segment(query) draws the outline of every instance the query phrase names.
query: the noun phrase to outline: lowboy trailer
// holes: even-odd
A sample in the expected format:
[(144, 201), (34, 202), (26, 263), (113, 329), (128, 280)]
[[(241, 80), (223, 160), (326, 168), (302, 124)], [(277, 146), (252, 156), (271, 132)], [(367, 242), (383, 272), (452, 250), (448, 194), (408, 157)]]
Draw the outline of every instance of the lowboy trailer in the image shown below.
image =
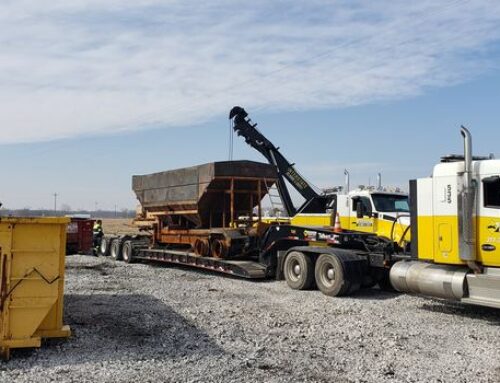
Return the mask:
[(237, 254), (230, 258), (223, 258), (200, 256), (193, 249), (174, 246), (167, 246), (144, 241), (153, 237), (121, 236), (113, 238), (114, 243), (121, 242), (121, 256), (113, 257), (129, 263), (144, 261), (160, 262), (202, 269), (249, 279), (264, 279), (273, 278), (286, 281), (291, 288), (301, 290), (310, 289), (316, 287), (327, 295), (334, 296), (347, 295), (363, 287), (372, 287), (378, 283), (382, 289), (392, 289), (388, 280), (390, 266), (398, 260), (407, 259), (409, 255), (390, 253), (391, 245), (372, 234), (342, 232), (337, 233), (327, 230), (321, 230), (290, 225), (270, 225), (254, 250), (253, 254)]
[(248, 161), (228, 161), (211, 163), (192, 167), (133, 177), (133, 189), (142, 207), (135, 222), (148, 233), (143, 235), (104, 236), (101, 248), (101, 254), (109, 253), (113, 258), (127, 262), (146, 261), (162, 262), (204, 269), (245, 278), (258, 279), (270, 278), (285, 279), (290, 287), (297, 289), (308, 289), (316, 286), (327, 295), (346, 295), (362, 287), (372, 286), (378, 283), (384, 287), (388, 287), (388, 269), (395, 261), (404, 259), (405, 254), (396, 254), (393, 244), (373, 234), (356, 232), (335, 232), (328, 228), (306, 227), (289, 224), (270, 224), (262, 221), (262, 199), (277, 179), (276, 169), (272, 165)]

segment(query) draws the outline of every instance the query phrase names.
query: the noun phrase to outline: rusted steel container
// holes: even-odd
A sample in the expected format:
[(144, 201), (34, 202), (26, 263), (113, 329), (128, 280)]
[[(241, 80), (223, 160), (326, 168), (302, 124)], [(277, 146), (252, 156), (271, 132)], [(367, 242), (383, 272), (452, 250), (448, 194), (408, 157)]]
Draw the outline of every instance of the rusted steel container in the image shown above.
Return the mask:
[(227, 161), (225, 162), (216, 162), (185, 168), (146, 175), (133, 176), (132, 187), (141, 205), (146, 212), (161, 215), (178, 216), (184, 218), (186, 222), (172, 222), (172, 226), (187, 228), (198, 228), (227, 227), (241, 214), (252, 214), (269, 189), (275, 183), (277, 176), (276, 169), (273, 165), (250, 161)]
[(94, 220), (86, 218), (71, 217), (71, 221), (67, 227), (67, 231), (66, 254), (70, 255), (73, 254), (91, 254), (93, 247), (93, 230)]
[(224, 258), (252, 251), (254, 246), (250, 238), (254, 236), (250, 230), (261, 218), (261, 201), (278, 179), (276, 169), (273, 165), (250, 161), (229, 161), (210, 163), (192, 167), (133, 177), (132, 186), (142, 207), (142, 221), (148, 221), (154, 218), (154, 243), (174, 245), (190, 245), (197, 255)]

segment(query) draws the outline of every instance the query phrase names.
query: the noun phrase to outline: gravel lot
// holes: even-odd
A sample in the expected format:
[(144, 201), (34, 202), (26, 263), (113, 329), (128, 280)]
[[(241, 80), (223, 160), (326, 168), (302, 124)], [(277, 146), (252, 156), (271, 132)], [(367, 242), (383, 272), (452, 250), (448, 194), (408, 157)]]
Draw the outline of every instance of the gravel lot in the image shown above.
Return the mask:
[(214, 381), (305, 382), (500, 382), (500, 310), (458, 305), (403, 295), (381, 292), (375, 289), (365, 290), (350, 298), (329, 298), (316, 291), (291, 291), (284, 282), (251, 282), (180, 268), (155, 265), (115, 263), (110, 259), (71, 255), (67, 260), (65, 316), (74, 334), (69, 340), (49, 340), (41, 349), (13, 351), (10, 363), (0, 363), (0, 382), (210, 382)]

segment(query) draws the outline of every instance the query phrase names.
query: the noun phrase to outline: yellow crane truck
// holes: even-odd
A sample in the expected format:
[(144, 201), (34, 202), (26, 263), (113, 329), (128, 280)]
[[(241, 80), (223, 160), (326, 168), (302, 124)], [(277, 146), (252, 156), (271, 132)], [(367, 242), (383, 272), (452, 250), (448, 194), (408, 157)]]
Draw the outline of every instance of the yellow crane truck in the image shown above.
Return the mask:
[[(398, 190), (392, 191), (382, 188), (380, 174), (378, 187), (363, 187), (353, 190), (349, 190), (349, 174), (346, 170), (346, 186), (334, 188), (326, 191), (320, 192), (297, 171), (294, 164), (289, 162), (275, 145), (257, 129), (257, 124), (252, 122), (244, 108), (235, 105), (228, 116), (233, 121), (233, 128), (236, 133), (244, 138), (246, 143), (264, 156), (268, 162), (276, 167), (278, 172), (278, 179), (276, 183), (277, 194), (273, 194), (271, 189), (269, 199), (273, 205), (273, 197), (281, 199), (276, 205), (287, 214), (288, 218), (280, 217), (277, 221), (290, 223), (294, 225), (313, 227), (325, 227), (334, 228), (337, 218), (343, 230), (371, 233), (392, 240), (399, 246), (404, 248), (410, 240), (408, 195)], [(304, 199), (303, 204), (297, 209), (294, 205), (287, 187), (287, 181)]]

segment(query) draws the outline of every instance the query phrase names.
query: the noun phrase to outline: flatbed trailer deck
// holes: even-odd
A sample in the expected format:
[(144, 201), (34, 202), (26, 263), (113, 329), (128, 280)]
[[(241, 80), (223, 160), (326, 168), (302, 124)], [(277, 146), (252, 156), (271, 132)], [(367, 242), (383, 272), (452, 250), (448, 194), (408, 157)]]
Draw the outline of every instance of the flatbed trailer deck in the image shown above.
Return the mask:
[(153, 237), (145, 235), (121, 236), (110, 238), (113, 258), (129, 263), (138, 262), (158, 262), (184, 266), (247, 279), (259, 280), (268, 279), (286, 280), (291, 288), (301, 290), (317, 287), (325, 294), (334, 296), (341, 295), (348, 295), (361, 288), (373, 286), (378, 283), (383, 289), (389, 289), (389, 268), (397, 261), (410, 256), (391, 252), (391, 245), (372, 234), (353, 232), (335, 232), (327, 228), (315, 228), (287, 225), (272, 225), (260, 239), (257, 252), (250, 254), (242, 254), (226, 258), (206, 257), (200, 256), (188, 247), (178, 248), (155, 243)]
[(141, 249), (133, 258), (133, 260), (150, 261), (181, 265), (189, 267), (207, 270), (248, 279), (263, 279), (267, 278), (267, 270), (266, 266), (252, 260), (238, 259), (221, 259), (210, 257), (203, 257), (197, 256), (194, 252), (189, 250), (155, 249)]

